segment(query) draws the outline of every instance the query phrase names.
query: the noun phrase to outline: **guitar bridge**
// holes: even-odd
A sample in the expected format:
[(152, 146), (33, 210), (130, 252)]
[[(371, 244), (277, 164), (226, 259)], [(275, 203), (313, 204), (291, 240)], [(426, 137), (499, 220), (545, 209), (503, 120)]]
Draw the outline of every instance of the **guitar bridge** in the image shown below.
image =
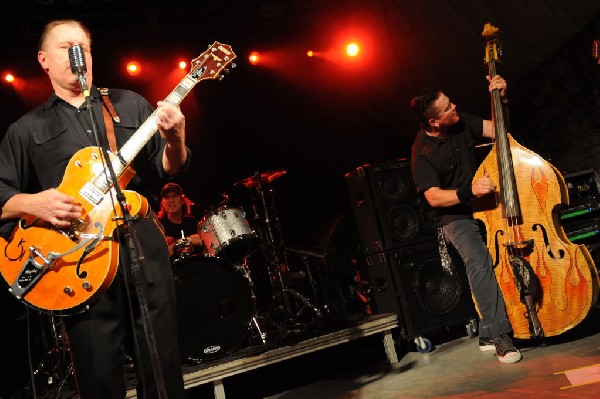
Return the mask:
[[(104, 227), (100, 222), (95, 222), (94, 227), (98, 228), (97, 234), (79, 234), (80, 242), (69, 250), (60, 254), (55, 252), (49, 252), (45, 258), (40, 251), (33, 246), (29, 248), (29, 256), (23, 267), (15, 280), (9, 290), (17, 299), (21, 300), (24, 296), (38, 281), (52, 265), (54, 261), (77, 251), (85, 246), (84, 251), (88, 252), (92, 252), (101, 241), (110, 238), (102, 234)], [(35, 259), (41, 259), (44, 264), (39, 264)]]
[[(42, 255), (34, 246), (29, 248), (30, 253), (28, 258), (17, 277), (9, 289), (9, 292), (14, 295), (17, 299), (21, 300), (26, 293), (31, 289), (50, 267), (50, 266), (53, 261), (45, 258)], [(36, 260), (36, 258), (43, 260), (43, 264), (39, 264)]]

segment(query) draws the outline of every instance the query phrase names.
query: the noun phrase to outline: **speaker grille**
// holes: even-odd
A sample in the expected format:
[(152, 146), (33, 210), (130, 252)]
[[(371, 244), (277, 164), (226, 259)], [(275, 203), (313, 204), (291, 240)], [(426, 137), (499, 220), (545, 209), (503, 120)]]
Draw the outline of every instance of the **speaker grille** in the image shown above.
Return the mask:
[(436, 239), (434, 222), (431, 208), (423, 198), (417, 198), (416, 187), (411, 175), (410, 164), (407, 160), (398, 160), (376, 165), (365, 165), (351, 172), (346, 174), (346, 180), (361, 239), (367, 254), (407, 247)]
[(409, 331), (416, 335), (429, 330), (454, 324), (472, 319), (477, 317), (463, 264), (457, 254), (453, 254), (453, 262), (449, 269), (443, 268), (436, 242), (410, 253), (396, 253), (391, 255), (391, 264), (400, 293), (402, 311)]
[(421, 225), (420, 216), (414, 208), (405, 204), (396, 204), (387, 211), (387, 220), (389, 225), (391, 237), (394, 242), (400, 242), (413, 239), (417, 236), (421, 229)]
[(416, 187), (412, 180), (410, 172), (410, 166), (408, 162), (396, 162), (390, 165), (375, 167), (372, 170), (373, 175), (376, 176), (376, 186), (382, 199), (389, 203), (404, 202), (411, 201), (416, 198)]
[(447, 270), (439, 266), (440, 260), (432, 257), (416, 264), (414, 259), (410, 260), (409, 265), (405, 266), (410, 274), (411, 290), (416, 300), (423, 309), (435, 315), (443, 315), (448, 313), (455, 309), (463, 294), (463, 288), (456, 270)]

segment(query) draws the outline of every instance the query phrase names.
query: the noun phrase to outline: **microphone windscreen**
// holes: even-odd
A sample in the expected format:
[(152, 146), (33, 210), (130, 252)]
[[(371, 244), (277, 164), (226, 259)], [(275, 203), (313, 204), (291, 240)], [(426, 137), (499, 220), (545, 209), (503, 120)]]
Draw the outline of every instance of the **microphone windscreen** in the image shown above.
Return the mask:
[(71, 69), (74, 74), (82, 74), (86, 73), (86, 65), (85, 58), (82, 47), (79, 45), (71, 45), (68, 50), (70, 65)]

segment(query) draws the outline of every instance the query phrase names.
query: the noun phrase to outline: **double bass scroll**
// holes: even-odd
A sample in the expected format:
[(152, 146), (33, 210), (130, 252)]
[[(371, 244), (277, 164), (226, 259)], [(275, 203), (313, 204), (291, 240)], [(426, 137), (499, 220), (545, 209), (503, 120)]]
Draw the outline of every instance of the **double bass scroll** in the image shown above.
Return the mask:
[[(494, 145), (475, 173), (474, 180), (487, 174), (499, 187), (496, 192), (472, 200), (474, 216), (486, 226), (486, 244), (492, 257), (498, 282), (504, 297), (507, 313), (513, 328), (515, 338), (523, 339), (556, 336), (574, 327), (585, 319), (597, 300), (599, 283), (598, 273), (587, 247), (570, 242), (560, 224), (558, 211), (568, 204), (568, 191), (563, 177), (555, 167), (533, 152), (517, 143), (504, 127), (503, 106), (498, 89), (491, 92), (491, 110), (496, 136)], [(484, 26), (483, 36), (487, 39), (485, 59), (490, 77), (496, 76), (496, 63), (500, 61), (500, 52), (496, 35), (499, 30), (488, 23)]]

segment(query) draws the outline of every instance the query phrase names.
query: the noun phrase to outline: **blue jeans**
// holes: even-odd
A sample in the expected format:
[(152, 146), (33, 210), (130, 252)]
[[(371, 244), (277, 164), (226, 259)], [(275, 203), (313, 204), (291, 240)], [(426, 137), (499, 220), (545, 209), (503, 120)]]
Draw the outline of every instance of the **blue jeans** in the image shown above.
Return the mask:
[(512, 328), (508, 319), (502, 293), (499, 287), (493, 267), (492, 260), (488, 249), (484, 243), (478, 221), (470, 219), (460, 219), (447, 224), (442, 227), (445, 240), (453, 245), (463, 260), (472, 294), (481, 318), (480, 323), (480, 338), (490, 338), (511, 332)]

